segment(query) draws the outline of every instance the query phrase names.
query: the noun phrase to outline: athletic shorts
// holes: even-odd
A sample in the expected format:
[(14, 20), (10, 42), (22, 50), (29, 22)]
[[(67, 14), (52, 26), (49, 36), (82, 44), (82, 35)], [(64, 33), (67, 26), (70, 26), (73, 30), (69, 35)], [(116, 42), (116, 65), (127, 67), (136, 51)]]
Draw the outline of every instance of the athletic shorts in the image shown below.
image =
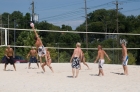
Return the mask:
[(72, 66), (71, 64), (72, 68), (74, 68), (79, 69), (80, 67), (80, 59), (77, 57), (73, 57), (72, 62)]
[(9, 58), (9, 60), (6, 56), (6, 60), (5, 64), (9, 64), (9, 62), (12, 66), (14, 63), (13, 56), (8, 56)]
[(122, 63), (123, 66), (126, 66), (128, 62), (128, 56), (126, 56)]
[(39, 56), (46, 55), (46, 50), (44, 46), (40, 46), (38, 49), (38, 54)]
[(98, 66), (100, 70), (101, 69), (103, 68), (104, 60), (105, 59), (99, 59), (98, 65), (100, 66)]
[(35, 56), (31, 56), (29, 62), (32, 63), (37, 63), (37, 60)]

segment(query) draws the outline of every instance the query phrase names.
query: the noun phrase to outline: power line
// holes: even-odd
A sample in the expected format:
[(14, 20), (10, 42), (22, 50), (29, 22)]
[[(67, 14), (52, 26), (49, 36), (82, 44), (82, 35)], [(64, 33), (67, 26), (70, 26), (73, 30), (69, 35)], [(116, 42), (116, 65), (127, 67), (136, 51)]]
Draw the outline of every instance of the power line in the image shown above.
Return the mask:
[[(41, 20), (46, 19), (52, 18), (60, 16), (66, 16), (70, 14), (80, 13), (84, 11), (78, 10), (74, 11), (71, 11), (64, 13), (52, 16), (43, 18), (41, 18)], [(109, 2), (107, 3), (96, 6), (92, 7), (89, 8), (95, 8), (107, 5), (109, 5), (107, 4), (111, 2)]]
[(41, 21), (43, 19), (48, 19), (58, 17), (66, 16), (72, 14), (76, 14), (78, 12), (82, 12), (82, 10), (76, 10), (78, 11), (73, 11), (60, 14), (48, 17), (42, 18), (41, 17)]
[[(50, 7), (45, 9), (39, 10), (36, 11), (38, 12), (43, 12), (43, 11), (55, 9), (60, 8), (69, 7), (73, 6), (84, 3), (83, 1), (81, 2), (77, 1), (79, 2), (75, 2), (75, 1), (71, 3), (69, 3), (65, 4), (67, 3), (62, 4), (59, 6), (54, 7), (54, 5), (52, 6), (48, 6)], [(88, 0), (88, 2), (95, 1), (93, 0)]]
[(121, 12), (125, 12), (136, 11), (140, 10), (140, 8), (136, 8), (138, 9), (134, 9), (123, 11)]

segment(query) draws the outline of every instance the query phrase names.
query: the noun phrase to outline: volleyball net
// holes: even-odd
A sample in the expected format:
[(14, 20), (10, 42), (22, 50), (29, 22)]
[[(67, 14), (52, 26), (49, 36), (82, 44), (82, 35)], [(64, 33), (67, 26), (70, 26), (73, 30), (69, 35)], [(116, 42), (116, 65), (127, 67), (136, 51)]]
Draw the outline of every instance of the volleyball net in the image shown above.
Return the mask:
[[(95, 32), (89, 32), (73, 31), (69, 31), (49, 30), (37, 30), (36, 28), (36, 30), (40, 36), (45, 47), (49, 48), (53, 62), (69, 62), (70, 59), (74, 49), (77, 42), (79, 42), (81, 43), (81, 47), (85, 54), (86, 60), (88, 62), (94, 62), (95, 59), (97, 55), (97, 46), (100, 44), (107, 53), (111, 59), (111, 62), (110, 62), (105, 58), (106, 59), (106, 63), (119, 64), (121, 64), (122, 60), (122, 49), (120, 43), (120, 39), (124, 39), (128, 42), (127, 45), (129, 60), (129, 64), (135, 64), (138, 62), (139, 58), (140, 50), (139, 46), (140, 34), (134, 33), (115, 33)], [(34, 33), (32, 29), (24, 29), (6, 28), (2, 28), (1, 26), (0, 31), (0, 46), (1, 48), (5, 48), (8, 44), (9, 45), (14, 48), (15, 53), (16, 55), (20, 55), (24, 57), (26, 57), (32, 46), (34, 46), (35, 41), (34, 40)], [(88, 37), (86, 38), (86, 33)]]

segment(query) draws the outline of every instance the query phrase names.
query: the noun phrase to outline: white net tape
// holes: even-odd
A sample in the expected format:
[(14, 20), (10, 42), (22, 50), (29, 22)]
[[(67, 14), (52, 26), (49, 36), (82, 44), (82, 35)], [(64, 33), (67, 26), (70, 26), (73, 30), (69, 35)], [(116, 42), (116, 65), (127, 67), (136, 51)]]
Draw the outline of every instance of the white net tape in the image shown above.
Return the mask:
[[(86, 34), (84, 33), (91, 34), (103, 34), (118, 35), (128, 35), (139, 36), (140, 34), (132, 33), (113, 33), (99, 32), (88, 32), (74, 31), (65, 31), (51, 30), (37, 30), (36, 28), (36, 31), (41, 31), (50, 32), (65, 33), (75, 33)], [(0, 27), (0, 29), (2, 29), (6, 31), (5, 34), (6, 32), (5, 36), (7, 36), (7, 30), (11, 30), (22, 31), (22, 30), (27, 31), (34, 31), (31, 29), (22, 29), (10, 28), (6, 28)], [(55, 47), (48, 47), (46, 48), (59, 49), (75, 49), (73, 48), (69, 48)], [(31, 48), (31, 46), (17, 46), (11, 45), (11, 47), (27, 48)], [(105, 50), (121, 50), (121, 48), (102, 48)], [(84, 49), (93, 50), (97, 50), (97, 48), (81, 48)], [(119, 41), (121, 42), (119, 43), (125, 42), (126, 43), (128, 42), (124, 39)], [(140, 49), (140, 48), (127, 48), (131, 50), (133, 49), (137, 50), (135, 49)], [(0, 45), (0, 47), (7, 46), (7, 43), (4, 44), (6, 45)], [(6, 38), (8, 37), (5, 37), (5, 42), (8, 40)]]

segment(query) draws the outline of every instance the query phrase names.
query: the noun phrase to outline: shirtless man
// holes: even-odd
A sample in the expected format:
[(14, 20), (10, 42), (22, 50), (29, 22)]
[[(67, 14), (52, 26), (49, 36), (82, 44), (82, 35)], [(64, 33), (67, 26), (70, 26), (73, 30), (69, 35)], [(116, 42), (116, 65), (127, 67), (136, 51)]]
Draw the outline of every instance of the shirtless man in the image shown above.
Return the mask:
[[(71, 66), (72, 66), (72, 70), (73, 78), (77, 78), (78, 76), (80, 66), (80, 62), (82, 59), (82, 51), (80, 47), (82, 45), (78, 42), (77, 41), (76, 48), (74, 50), (73, 54), (70, 60)], [(75, 68), (76, 70), (76, 77), (75, 74)]]
[(106, 56), (110, 62), (110, 58), (109, 57), (103, 49), (102, 51), (102, 46), (100, 45), (98, 45), (98, 54), (95, 61), (94, 62), (94, 63), (98, 62), (96, 61), (99, 60), (98, 65), (99, 63), (99, 72), (98, 76), (100, 76), (102, 73), (102, 76), (104, 76), (103, 67), (104, 61), (105, 63), (104, 56)]
[[(85, 60), (85, 57), (83, 51), (82, 54), (82, 61), (80, 62), (83, 62), (84, 65), (87, 66), (88, 69), (90, 69)], [(81, 64), (80, 65), (80, 70), (81, 68)]]
[(46, 65), (50, 68), (52, 72), (54, 72), (52, 67), (50, 66), (52, 61), (50, 54), (50, 51), (49, 53), (48, 48), (46, 48), (46, 55), (48, 60), (47, 60), (45, 64), (44, 62), (44, 67)]
[(125, 45), (127, 43), (123, 42), (121, 43), (122, 49), (122, 63), (124, 71), (124, 75), (128, 75), (128, 70), (127, 66), (128, 60), (127, 49)]
[(8, 45), (5, 51), (6, 60), (5, 65), (4, 71), (6, 71), (6, 68), (9, 62), (12, 66), (13, 64), (13, 66), (16, 72), (16, 69), (13, 58), (13, 52), (14, 52), (12, 48), (10, 48), (10, 45)]
[(43, 64), (42, 63), (42, 57), (45, 57), (45, 62), (46, 60), (45, 64), (46, 63), (48, 59), (47, 58), (46, 54), (46, 50), (43, 44), (41, 38), (40, 40), (39, 36), (34, 28), (34, 24), (32, 22), (30, 25), (32, 28), (35, 34), (35, 41), (36, 39), (35, 45), (38, 50), (38, 55), (40, 59), (40, 64), (42, 64), (41, 66), (44, 72), (45, 72), (45, 68), (43, 67), (46, 65)]
[(35, 62), (35, 64), (36, 62), (39, 69), (39, 65), (37, 61), (38, 57), (37, 51), (32, 47), (32, 48), (28, 54), (27, 56), (27, 60), (30, 55), (30, 57), (28, 69), (30, 69), (30, 67), (31, 63)]

